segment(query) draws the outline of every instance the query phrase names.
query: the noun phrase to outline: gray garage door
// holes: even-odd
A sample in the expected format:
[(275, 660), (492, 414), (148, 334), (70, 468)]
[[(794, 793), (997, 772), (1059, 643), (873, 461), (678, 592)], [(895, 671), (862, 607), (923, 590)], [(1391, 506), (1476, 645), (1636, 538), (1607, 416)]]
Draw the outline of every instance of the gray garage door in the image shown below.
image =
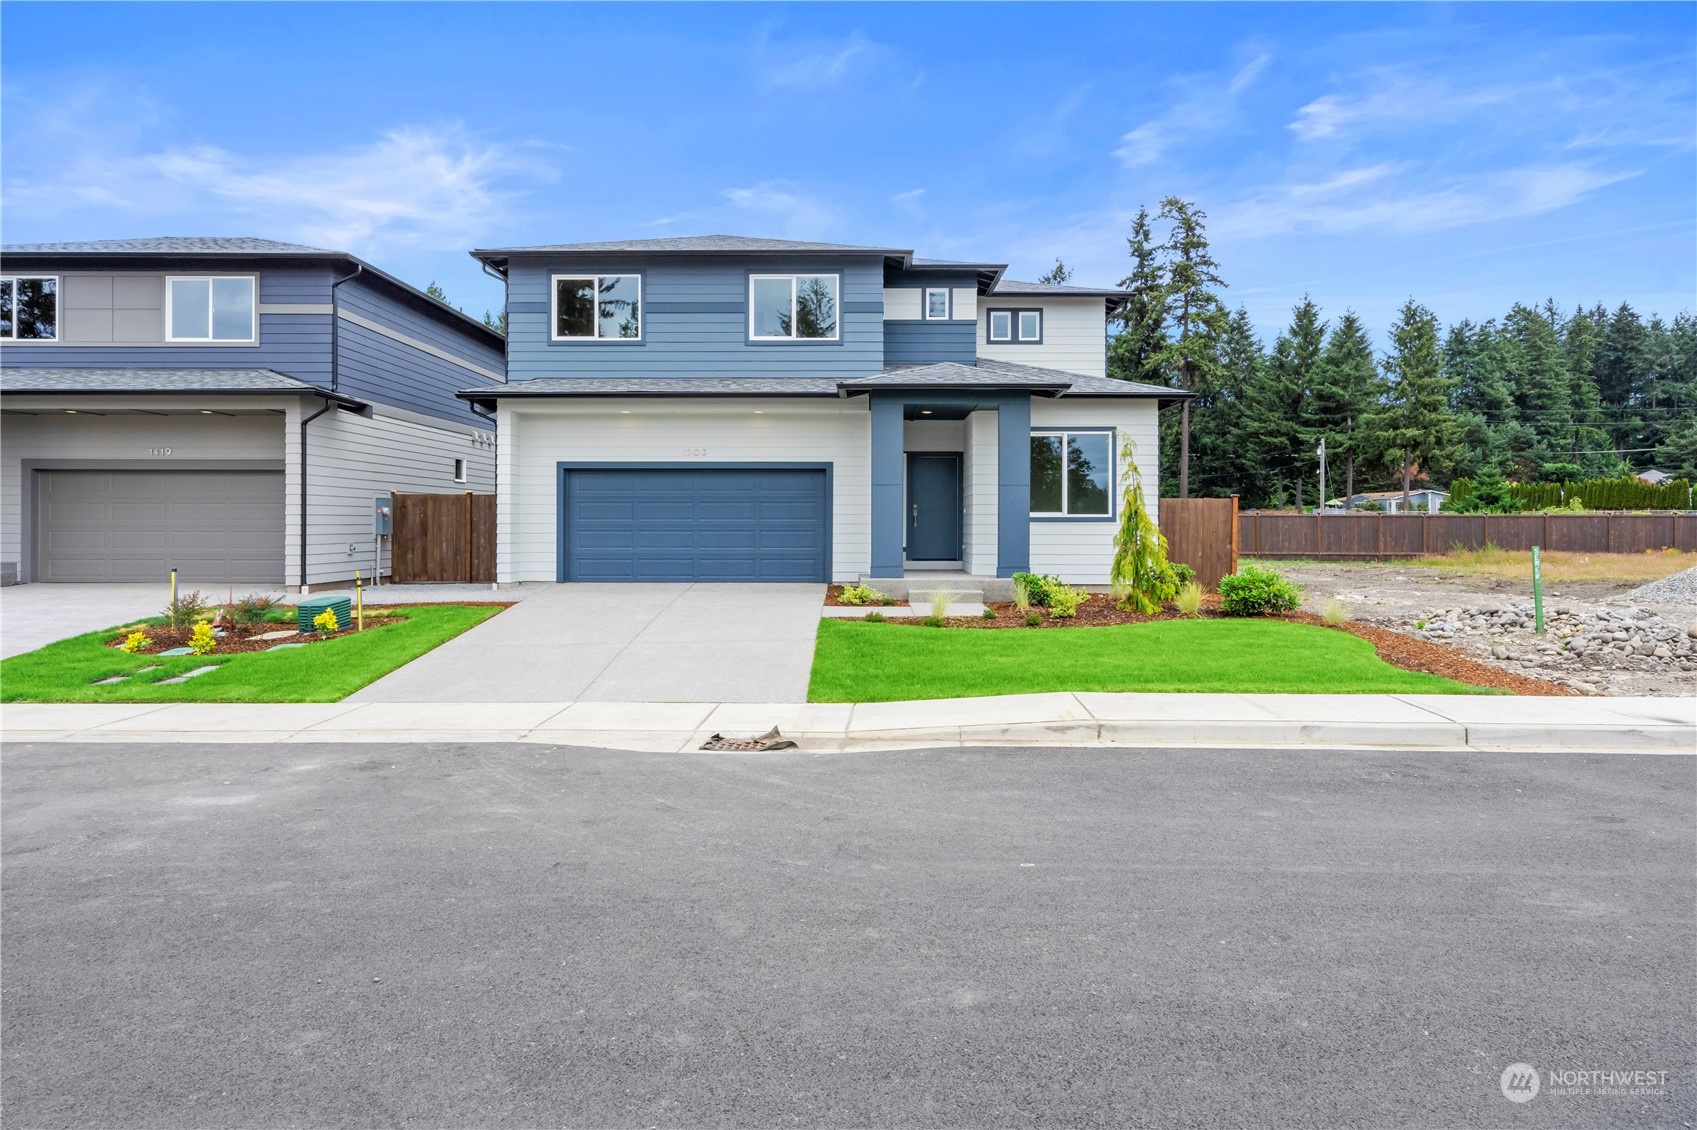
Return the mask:
[(729, 467), (565, 469), (562, 581), (824, 581), (827, 576), (830, 533), (825, 470), (808, 468)]
[(281, 472), (40, 471), (36, 519), (38, 580), (53, 582), (162, 581), (175, 566), (181, 579), (202, 582), (282, 583), (284, 563), (284, 492)]

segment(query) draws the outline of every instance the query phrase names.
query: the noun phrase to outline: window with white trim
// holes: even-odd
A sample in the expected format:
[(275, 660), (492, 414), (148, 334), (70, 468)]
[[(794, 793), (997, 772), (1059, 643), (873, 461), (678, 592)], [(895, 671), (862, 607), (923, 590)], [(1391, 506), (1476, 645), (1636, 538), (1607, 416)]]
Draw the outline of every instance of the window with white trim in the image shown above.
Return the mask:
[(834, 274), (807, 274), (785, 275), (756, 274), (749, 277), (749, 338), (756, 341), (817, 340), (837, 340), (839, 335), (839, 277)]
[(457, 458), (453, 460), (453, 481), (457, 483), (463, 483), (467, 482), (467, 460), (463, 458)]
[(926, 320), (948, 320), (950, 316), (950, 290), (942, 288), (927, 288), (924, 292), (924, 315)]
[(987, 342), (994, 344), (1042, 344), (1043, 311), (1039, 308), (1022, 309), (992, 309), (987, 312)]
[(208, 276), (194, 277), (174, 276), (167, 279), (167, 340), (182, 342), (254, 342), (256, 328), (256, 279), (252, 276)]
[(57, 278), (49, 276), (9, 276), (0, 279), (0, 340), (25, 340), (48, 341), (57, 340)]
[(642, 279), (640, 275), (583, 274), (553, 276), (553, 340), (640, 340), (642, 336)]
[(1012, 324), (1013, 312), (1009, 310), (993, 310), (988, 313), (989, 325), (988, 340), (993, 343), (1002, 343), (1011, 342), (1013, 338)]
[(1042, 334), (1042, 310), (1022, 310), (1017, 312), (1018, 340), (1022, 342), (1037, 342), (1041, 340)]
[(1113, 431), (1044, 430), (1032, 433), (1030, 441), (1030, 513), (1034, 516), (1057, 517), (1104, 517), (1112, 514), (1112, 486), (1114, 479)]

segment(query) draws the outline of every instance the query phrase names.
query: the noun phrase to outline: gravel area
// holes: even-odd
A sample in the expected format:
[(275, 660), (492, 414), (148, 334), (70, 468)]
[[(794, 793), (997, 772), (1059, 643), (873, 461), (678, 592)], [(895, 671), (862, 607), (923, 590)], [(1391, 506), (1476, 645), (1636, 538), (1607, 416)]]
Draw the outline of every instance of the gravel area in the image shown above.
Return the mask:
[(1697, 568), (1643, 586), (1604, 582), (1568, 583), (1545, 590), (1546, 632), (1541, 636), (1534, 631), (1530, 586), (1488, 577), (1441, 575), (1435, 570), (1414, 566), (1303, 562), (1272, 565), (1305, 587), (1305, 609), (1317, 613), (1333, 595), (1344, 604), (1352, 618), (1456, 649), (1476, 660), (1531, 677), (1555, 682), (1583, 694), (1681, 696), (1697, 695), (1697, 590)]

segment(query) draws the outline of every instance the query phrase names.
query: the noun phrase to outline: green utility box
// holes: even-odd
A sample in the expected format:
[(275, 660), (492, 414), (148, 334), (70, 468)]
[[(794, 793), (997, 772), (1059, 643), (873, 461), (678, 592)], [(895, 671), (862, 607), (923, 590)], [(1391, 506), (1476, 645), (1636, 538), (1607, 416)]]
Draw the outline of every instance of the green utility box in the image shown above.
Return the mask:
[(302, 599), (298, 605), (298, 630), (303, 633), (318, 631), (313, 621), (327, 609), (334, 610), (339, 628), (345, 628), (352, 623), (351, 600), (344, 596), (323, 596)]

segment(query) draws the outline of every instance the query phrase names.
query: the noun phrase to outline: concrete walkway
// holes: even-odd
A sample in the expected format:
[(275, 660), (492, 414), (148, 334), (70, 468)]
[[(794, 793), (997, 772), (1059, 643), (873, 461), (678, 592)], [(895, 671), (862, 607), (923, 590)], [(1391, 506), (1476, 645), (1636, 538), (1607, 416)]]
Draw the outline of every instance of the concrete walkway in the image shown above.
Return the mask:
[(11, 704), (0, 716), (6, 741), (317, 742), (532, 742), (660, 752), (696, 750), (714, 733), (746, 738), (776, 725), (805, 751), (838, 752), (883, 749), (1017, 745), (1201, 748), (1325, 747), (1449, 751), (1697, 754), (1697, 705), (1685, 698), (1566, 699), (1469, 696), (1131, 694), (1063, 693), (875, 704), (693, 702), (513, 701), (467, 704), (387, 701), (313, 704)]
[(806, 695), (825, 586), (809, 584), (573, 584), (526, 587), (523, 602), (450, 641), (356, 693), (351, 702), (482, 703), (563, 703), (581, 699), (608, 702), (691, 701), (736, 702), (804, 701)]

